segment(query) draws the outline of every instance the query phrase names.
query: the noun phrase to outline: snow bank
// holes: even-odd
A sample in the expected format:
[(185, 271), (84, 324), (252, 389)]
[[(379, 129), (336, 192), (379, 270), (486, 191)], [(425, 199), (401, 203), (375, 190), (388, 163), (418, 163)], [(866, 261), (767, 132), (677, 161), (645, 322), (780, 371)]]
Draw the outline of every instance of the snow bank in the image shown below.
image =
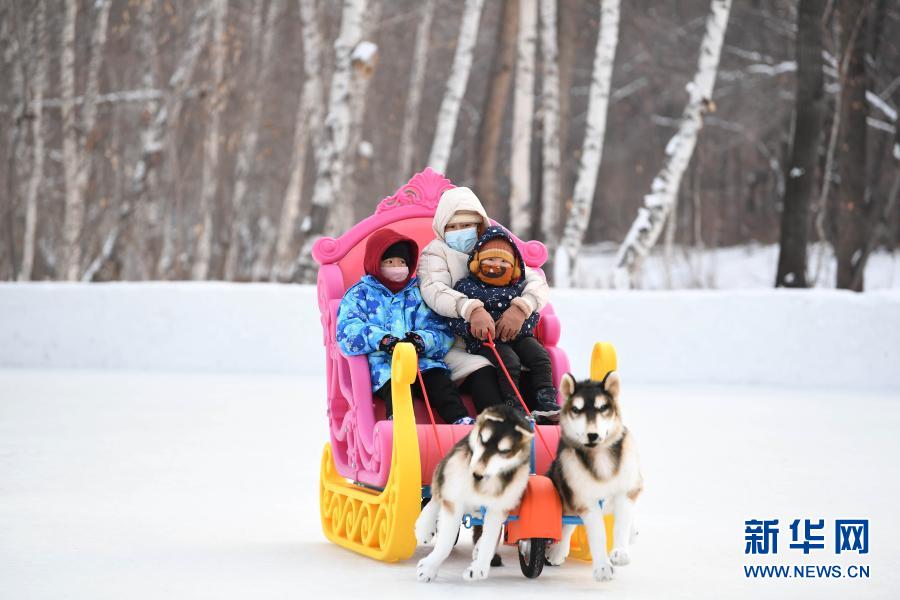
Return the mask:
[[(627, 292), (555, 289), (551, 296), (563, 323), (561, 345), (568, 353), (576, 376), (586, 376), (591, 345), (599, 339), (616, 343), (622, 372), (629, 380), (643, 383), (700, 382), (900, 387), (900, 292), (853, 293), (821, 290)], [(322, 374), (324, 362), (315, 287), (308, 286), (208, 283), (45, 284), (0, 284), (0, 367), (57, 368), (101, 368), (142, 370)]]

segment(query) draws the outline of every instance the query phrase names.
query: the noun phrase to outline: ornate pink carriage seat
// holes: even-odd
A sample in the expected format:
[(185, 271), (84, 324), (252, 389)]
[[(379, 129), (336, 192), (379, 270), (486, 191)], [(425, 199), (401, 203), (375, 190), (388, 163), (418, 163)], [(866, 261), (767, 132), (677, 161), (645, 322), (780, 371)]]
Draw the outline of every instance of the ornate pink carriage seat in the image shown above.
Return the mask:
[[(328, 414), (333, 457), (338, 471), (343, 477), (374, 487), (383, 487), (388, 479), (391, 460), (393, 422), (384, 419), (384, 408), (380, 400), (373, 396), (366, 356), (343, 356), (335, 339), (335, 324), (338, 307), (346, 290), (364, 274), (362, 257), (367, 237), (383, 227), (389, 227), (414, 239), (422, 249), (435, 237), (431, 225), (435, 209), (442, 193), (453, 186), (449, 180), (427, 167), (393, 194), (380, 202), (374, 214), (362, 221), (338, 238), (321, 238), (312, 249), (313, 258), (320, 264), (317, 283), (326, 362)], [(568, 358), (557, 345), (561, 324), (549, 304), (543, 309), (536, 334), (550, 353), (556, 385), (570, 368)], [(423, 486), (429, 484), (435, 466), (441, 457), (423, 402), (416, 400), (414, 404), (420, 453)], [(539, 268), (547, 258), (547, 249), (538, 241), (523, 241), (514, 237), (528, 267)], [(441, 447), (446, 450), (469, 432), (469, 427), (438, 424)], [(537, 445), (537, 472), (545, 472), (553, 457)], [(553, 426), (541, 427), (544, 437), (555, 451), (559, 428)], [(474, 414), (467, 398), (468, 409)]]

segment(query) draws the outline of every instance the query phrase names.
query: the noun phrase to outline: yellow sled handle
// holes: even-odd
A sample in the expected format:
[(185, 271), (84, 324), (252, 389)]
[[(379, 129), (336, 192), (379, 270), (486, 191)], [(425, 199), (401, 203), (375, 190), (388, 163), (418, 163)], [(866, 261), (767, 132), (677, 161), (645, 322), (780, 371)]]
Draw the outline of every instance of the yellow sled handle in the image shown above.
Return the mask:
[(617, 358), (615, 348), (610, 342), (598, 342), (594, 344), (591, 357), (590, 372), (590, 378), (595, 381), (603, 381), (607, 374), (612, 371), (617, 370)]

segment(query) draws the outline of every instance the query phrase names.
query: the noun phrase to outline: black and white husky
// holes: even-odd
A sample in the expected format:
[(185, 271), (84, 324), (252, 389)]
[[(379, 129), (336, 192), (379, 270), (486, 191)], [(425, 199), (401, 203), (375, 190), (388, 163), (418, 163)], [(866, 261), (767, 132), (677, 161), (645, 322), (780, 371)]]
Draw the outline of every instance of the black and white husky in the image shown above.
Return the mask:
[(510, 511), (517, 507), (521, 500), (529, 478), (530, 455), (533, 435), (528, 422), (520, 413), (507, 406), (492, 406), (481, 413), (469, 435), (458, 442), (436, 467), (432, 481), (432, 497), (419, 516), (415, 529), (418, 542), (424, 544), (434, 540), (434, 550), (417, 564), (417, 579), (426, 583), (435, 579), (440, 566), (449, 555), (455, 543), (463, 516), (467, 513), (476, 514), (481, 507), (485, 508), (483, 533), (475, 546), (472, 563), (463, 573), (464, 580), (478, 580), (487, 578), (503, 525)]
[[(603, 382), (589, 381), (576, 382), (569, 373), (561, 381), (561, 391), (565, 399), (560, 412), (560, 439), (556, 457), (548, 473), (560, 494), (565, 514), (578, 514), (584, 523), (593, 560), (593, 576), (598, 582), (612, 579), (615, 566), (627, 565), (630, 561), (628, 549), (633, 533), (633, 512), (635, 501), (642, 489), (642, 479), (635, 442), (632, 435), (622, 423), (619, 403), (620, 381), (616, 372), (611, 372)], [(569, 544), (575, 525), (564, 525), (561, 541), (547, 548), (547, 559), (550, 564), (560, 565), (569, 553)], [(612, 551), (608, 555), (603, 513), (615, 514)]]

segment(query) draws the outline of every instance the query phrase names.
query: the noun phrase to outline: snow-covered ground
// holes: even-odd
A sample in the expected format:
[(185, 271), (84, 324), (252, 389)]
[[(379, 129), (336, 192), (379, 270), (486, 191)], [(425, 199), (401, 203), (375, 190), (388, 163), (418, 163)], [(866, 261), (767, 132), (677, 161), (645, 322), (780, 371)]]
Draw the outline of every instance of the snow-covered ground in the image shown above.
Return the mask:
[[(674, 246), (668, 268), (662, 247), (657, 247), (647, 259), (640, 278), (640, 288), (645, 289), (681, 289), (704, 288), (727, 290), (770, 289), (774, 285), (779, 249), (777, 245), (751, 245), (699, 250), (688, 247)], [(610, 288), (618, 244), (599, 244), (584, 247), (577, 262), (575, 280), (580, 288)], [(865, 269), (865, 290), (900, 289), (900, 252), (877, 251), (870, 256)], [(808, 282), (818, 288), (834, 288), (836, 263), (830, 246), (810, 245), (808, 259)]]
[[(900, 394), (896, 388), (862, 391), (852, 387), (655, 386), (630, 385), (625, 371), (623, 411), (640, 444), (647, 489), (639, 501), (640, 540), (633, 550), (633, 564), (618, 570), (616, 581), (606, 584), (592, 582), (589, 565), (572, 561), (531, 581), (524, 579), (509, 548), (502, 552), (507, 566), (493, 570), (491, 580), (473, 585), (460, 581), (471, 544), (464, 538), (434, 584), (417, 584), (414, 574), (415, 560), (386, 566), (328, 544), (319, 528), (317, 488), (318, 464), (326, 432), (322, 376), (200, 375), (112, 371), (0, 370), (0, 597), (13, 599), (264, 598), (357, 597), (416, 598), (582, 597), (631, 598), (896, 598), (900, 587), (900, 510), (900, 483), (894, 463), (900, 455)], [(870, 518), (870, 554), (834, 556), (831, 544), (805, 558), (799, 550), (788, 550), (788, 523), (795, 518)], [(870, 579), (746, 579), (741, 566), (745, 564), (869, 564)], [(751, 518), (780, 519), (779, 553), (776, 558), (745, 560), (744, 521)]]

